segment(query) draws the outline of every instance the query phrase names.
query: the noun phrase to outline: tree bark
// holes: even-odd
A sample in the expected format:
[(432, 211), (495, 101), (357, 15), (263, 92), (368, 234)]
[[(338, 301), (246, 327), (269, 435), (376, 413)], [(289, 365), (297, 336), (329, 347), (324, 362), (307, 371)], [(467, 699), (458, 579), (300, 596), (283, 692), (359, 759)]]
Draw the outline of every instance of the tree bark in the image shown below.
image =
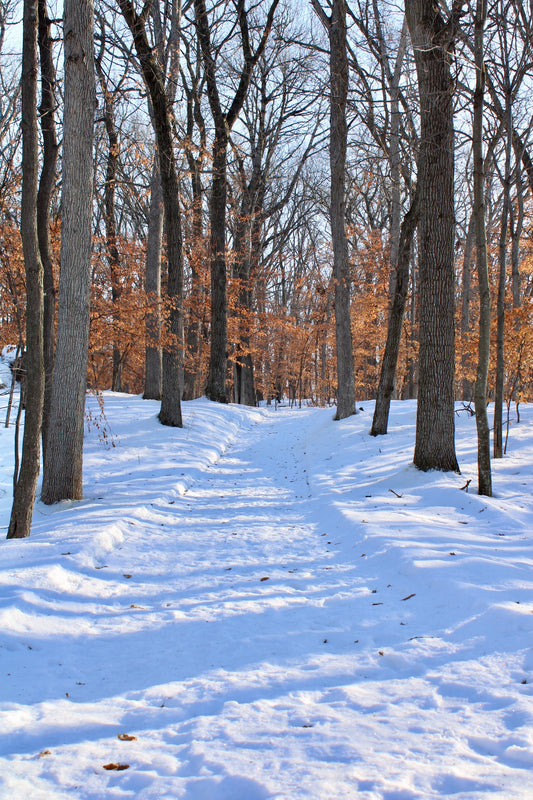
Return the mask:
[(36, 96), (37, 84), (37, 35), (38, 13), (37, 0), (24, 0), (23, 32), (22, 107), (23, 153), (22, 168), (23, 172), (21, 222), (21, 233), (25, 267), (27, 300), (26, 315), (26, 354), (25, 358), (27, 387), (22, 459), (14, 490), (14, 496), (7, 538), (23, 538), (30, 535), (30, 531), (40, 465), (40, 442), (44, 389), (43, 344), (43, 275), (38, 242), (36, 208), (38, 185), (38, 133)]
[(65, 85), (63, 151), (61, 266), (58, 311), (57, 346), (53, 377), (52, 402), (43, 479), (42, 498), (45, 503), (53, 503), (65, 499), (82, 499), (83, 438), (89, 335), (91, 240), (93, 169), (93, 141), (95, 98), (94, 57), (94, 15), (93, 0), (64, 0), (64, 47)]
[(406, 0), (406, 16), (413, 46), (419, 87), (421, 126), (418, 182), (420, 191), (419, 251), (420, 323), (419, 384), (414, 465), (420, 469), (459, 470), (455, 449), (454, 392), (454, 230), (454, 168), (453, 83), (450, 66), (455, 32), (455, 17), (460, 10), (461, 0), (454, 7), (454, 16), (446, 23), (432, 0)]

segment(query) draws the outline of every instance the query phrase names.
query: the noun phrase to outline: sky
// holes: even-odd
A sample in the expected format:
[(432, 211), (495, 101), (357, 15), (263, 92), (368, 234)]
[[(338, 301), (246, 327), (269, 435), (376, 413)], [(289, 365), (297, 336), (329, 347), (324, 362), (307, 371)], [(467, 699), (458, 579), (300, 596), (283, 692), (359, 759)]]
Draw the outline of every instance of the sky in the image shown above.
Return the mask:
[[(415, 402), (393, 402), (389, 435), (369, 437), (373, 403), (351, 419), (333, 422), (333, 409), (279, 407), (251, 409), (199, 400), (184, 404), (184, 428), (166, 429), (157, 422), (158, 403), (129, 395), (104, 393), (104, 418), (94, 398), (88, 398), (83, 501), (46, 506), (37, 501), (31, 537), (0, 542), (0, 797), (15, 800), (156, 800), (333, 800), (530, 799), (533, 762), (533, 413), (523, 406), (519, 425), (512, 416), (507, 456), (494, 464), (494, 498), (476, 495), (475, 420), (461, 405), (457, 407), (457, 448), (462, 474), (422, 473), (413, 468)], [(4, 535), (10, 518), (13, 428), (0, 428), (0, 522)]]

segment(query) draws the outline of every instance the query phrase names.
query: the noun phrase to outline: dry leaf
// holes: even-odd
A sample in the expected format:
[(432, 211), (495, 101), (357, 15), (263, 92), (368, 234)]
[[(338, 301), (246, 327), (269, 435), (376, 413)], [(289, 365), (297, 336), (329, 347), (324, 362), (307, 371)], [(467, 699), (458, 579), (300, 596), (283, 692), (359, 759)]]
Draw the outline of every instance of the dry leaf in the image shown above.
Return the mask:
[(124, 577), (128, 579), (129, 579), (133, 576), (130, 574), (123, 574), (123, 578)]
[(42, 757), (47, 756), (52, 754), (50, 750), (48, 749), (44, 750), (39, 753), (39, 757)]
[(118, 734), (118, 739), (122, 741), (136, 741), (137, 737), (133, 735), (125, 734), (127, 733), (121, 733), (123, 734)]
[(268, 576), (267, 576), (260, 578), (261, 583), (262, 582), (270, 579), (269, 578)]
[(108, 763), (110, 764), (103, 765), (103, 769), (108, 770), (120, 771), (125, 770), (129, 768), (129, 764), (113, 763)]

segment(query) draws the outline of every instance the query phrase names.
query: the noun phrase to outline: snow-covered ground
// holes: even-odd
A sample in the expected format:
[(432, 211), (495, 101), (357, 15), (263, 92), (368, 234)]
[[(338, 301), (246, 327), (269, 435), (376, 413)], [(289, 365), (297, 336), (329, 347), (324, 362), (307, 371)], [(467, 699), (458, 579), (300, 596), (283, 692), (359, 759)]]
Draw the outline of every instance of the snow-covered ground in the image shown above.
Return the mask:
[[(199, 401), (184, 404), (184, 429), (168, 430), (157, 423), (158, 404), (132, 396), (105, 394), (106, 424), (92, 398), (92, 420), (86, 442), (84, 501), (36, 507), (32, 535), (27, 541), (0, 541), (0, 799), (5, 800), (356, 800), (470, 799), (532, 800), (533, 786), (533, 409), (522, 408), (522, 422), (511, 427), (507, 457), (493, 464), (495, 497), (476, 496), (476, 422), (464, 410), (457, 414), (457, 444), (462, 474), (420, 473), (412, 467), (415, 403), (394, 403), (388, 437), (370, 438), (371, 402), (352, 419), (334, 423), (332, 409), (248, 409)], [(0, 431), (0, 536), (6, 533), (10, 509), (12, 429)]]

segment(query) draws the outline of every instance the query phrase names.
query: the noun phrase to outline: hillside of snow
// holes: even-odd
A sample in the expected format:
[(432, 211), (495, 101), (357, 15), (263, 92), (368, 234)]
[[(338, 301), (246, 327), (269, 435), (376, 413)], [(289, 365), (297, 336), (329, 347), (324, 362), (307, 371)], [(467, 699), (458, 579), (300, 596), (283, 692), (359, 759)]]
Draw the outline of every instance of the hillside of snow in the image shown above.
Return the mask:
[(184, 404), (184, 429), (167, 429), (157, 423), (158, 404), (133, 396), (105, 393), (105, 418), (90, 397), (84, 473), (85, 500), (47, 507), (37, 502), (30, 539), (5, 541), (11, 503), (13, 428), (0, 430), (0, 799), (20, 800), (429, 800), (433, 798), (531, 800), (533, 791), (533, 409), (522, 406), (520, 424), (512, 417), (507, 456), (493, 465), (494, 498), (476, 496), (476, 420), (457, 406), (457, 448), (462, 474), (420, 473), (412, 466), (416, 403), (394, 403), (387, 437), (369, 437), (373, 403), (349, 420), (333, 422), (333, 409), (250, 409), (200, 400)]

